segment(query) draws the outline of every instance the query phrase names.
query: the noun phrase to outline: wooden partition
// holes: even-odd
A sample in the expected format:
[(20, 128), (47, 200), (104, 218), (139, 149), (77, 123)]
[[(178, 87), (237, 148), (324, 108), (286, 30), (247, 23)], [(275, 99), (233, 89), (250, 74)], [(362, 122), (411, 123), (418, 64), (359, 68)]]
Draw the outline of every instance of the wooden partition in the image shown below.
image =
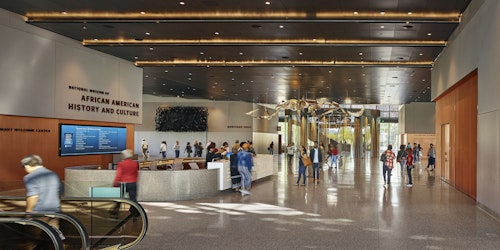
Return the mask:
[(46, 167), (54, 171), (64, 180), (64, 168), (69, 166), (88, 165), (101, 165), (106, 168), (108, 163), (112, 162), (113, 158), (111, 154), (101, 155), (71, 156), (59, 157), (59, 123), (86, 125), (109, 126), (123, 126), (127, 128), (127, 148), (134, 149), (134, 125), (130, 124), (86, 121), (59, 119), (28, 117), (0, 115), (0, 155), (0, 191), (5, 190), (22, 187), (22, 178), (26, 173), (20, 164), (20, 160), (25, 156), (31, 154), (36, 154), (41, 156)]
[[(437, 98), (436, 103), (436, 142), (437, 159), (436, 166), (445, 180), (458, 189), (475, 199), (476, 198), (477, 178), (477, 118), (478, 92), (477, 69), (464, 78), (452, 88)], [(449, 144), (448, 155), (444, 154), (447, 149), (443, 149), (445, 135), (443, 134), (445, 130), (449, 130)], [(449, 161), (449, 169), (443, 168), (446, 160)]]

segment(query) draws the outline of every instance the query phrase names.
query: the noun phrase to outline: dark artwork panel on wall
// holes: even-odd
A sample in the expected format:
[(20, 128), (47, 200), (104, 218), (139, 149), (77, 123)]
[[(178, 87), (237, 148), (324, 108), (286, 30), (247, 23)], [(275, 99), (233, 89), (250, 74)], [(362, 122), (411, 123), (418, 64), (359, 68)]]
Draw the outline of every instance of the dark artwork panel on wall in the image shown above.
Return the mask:
[(179, 106), (177, 107), (158, 107), (156, 111), (155, 123), (157, 131), (172, 131), (179, 132), (202, 131), (207, 131), (207, 127), (208, 109), (205, 107), (185, 107)]

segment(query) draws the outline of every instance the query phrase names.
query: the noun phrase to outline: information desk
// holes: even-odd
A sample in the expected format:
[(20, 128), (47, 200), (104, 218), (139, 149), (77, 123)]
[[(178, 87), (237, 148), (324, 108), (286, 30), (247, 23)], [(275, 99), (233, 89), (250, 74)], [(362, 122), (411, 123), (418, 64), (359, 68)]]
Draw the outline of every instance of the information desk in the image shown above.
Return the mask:
[[(196, 170), (142, 170), (139, 172), (138, 191), (138, 201), (169, 201), (195, 199), (216, 195), (219, 193), (218, 182), (218, 170), (214, 169), (200, 169)], [(93, 187), (111, 187), (117, 170), (102, 169), (99, 165), (88, 165), (84, 166), (67, 167), (65, 170), (65, 196), (72, 197), (90, 197), (89, 190)]]
[[(257, 154), (253, 159), (254, 163), (254, 167), (252, 169), (252, 176), (253, 180), (257, 180), (263, 178), (273, 175), (275, 171), (274, 164), (273, 159), (274, 161), (273, 155), (263, 154)], [(218, 186), (219, 190), (224, 190), (228, 189), (232, 187), (232, 183), (230, 173), (230, 164), (229, 160), (218, 160), (220, 161), (210, 162), (206, 165), (208, 169), (219, 169), (218, 178)]]

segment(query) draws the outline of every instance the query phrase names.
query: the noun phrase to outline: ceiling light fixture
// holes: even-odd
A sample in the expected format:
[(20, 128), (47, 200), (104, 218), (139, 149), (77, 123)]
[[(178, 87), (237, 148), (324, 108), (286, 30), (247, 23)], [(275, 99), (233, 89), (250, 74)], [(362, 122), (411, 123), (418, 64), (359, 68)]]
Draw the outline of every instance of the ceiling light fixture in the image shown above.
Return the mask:
[(155, 22), (159, 20), (163, 22), (175, 21), (198, 22), (231, 22), (235, 19), (239, 19), (240, 22), (253, 22), (264, 19), (281, 19), (286, 15), (286, 19), (281, 22), (293, 22), (297, 20), (307, 20), (311, 22), (322, 22), (327, 19), (330, 22), (343, 22), (346, 20), (361, 20), (375, 23), (384, 20), (406, 20), (414, 22), (423, 22), (434, 21), (441, 22), (460, 23), (461, 12), (423, 13), (413, 13), (410, 20), (407, 12), (364, 12), (361, 14), (357, 12), (344, 12), (340, 11), (334, 12), (330, 11), (322, 12), (315, 12), (315, 20), (310, 20), (310, 15), (307, 11), (301, 12), (288, 12), (284, 11), (268, 12), (246, 12), (242, 11), (234, 12), (171, 12), (149, 13), (143, 11), (139, 14), (136, 12), (132, 13), (114, 12), (73, 12), (64, 14), (60, 12), (26, 12), (27, 22), (46, 22), (52, 20), (61, 20), (79, 22), (83, 20), (98, 20), (101, 22), (114, 22), (118, 19), (123, 22), (129, 21), (136, 22), (139, 20)]
[(160, 67), (171, 66), (182, 66), (205, 67), (208, 65), (212, 67), (225, 67), (246, 66), (263, 67), (270, 66), (268, 67), (283, 66), (306, 66), (304, 67), (313, 66), (337, 67), (350, 66), (362, 66), (385, 67), (394, 66), (417, 67), (422, 67), (427, 68), (432, 67), (434, 61), (355, 61), (283, 61), (273, 61), (269, 60), (249, 61), (240, 61), (236, 62), (230, 61), (218, 61), (194, 60), (180, 60), (176, 59), (171, 61), (136, 61), (135, 66), (148, 66), (152, 67), (156, 66)]
[(350, 40), (318, 39), (314, 40), (306, 39), (138, 39), (104, 39), (97, 42), (88, 39), (84, 39), (82, 44), (87, 46), (98, 45), (169, 45), (281, 45), (285, 44), (298, 45), (336, 46), (343, 46), (347, 45), (352, 46), (376, 45), (383, 46), (445, 46), (447, 41), (441, 40), (359, 40)]

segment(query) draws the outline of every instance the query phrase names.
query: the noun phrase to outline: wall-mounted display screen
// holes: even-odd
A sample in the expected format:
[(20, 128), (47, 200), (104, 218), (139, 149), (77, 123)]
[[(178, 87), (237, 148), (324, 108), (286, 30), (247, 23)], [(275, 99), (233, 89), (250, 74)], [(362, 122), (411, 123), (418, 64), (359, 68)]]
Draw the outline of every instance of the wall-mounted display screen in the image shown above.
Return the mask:
[(109, 127), (84, 125), (62, 124), (60, 126), (60, 146), (59, 155), (62, 156), (88, 155), (93, 154), (112, 154), (119, 153), (126, 148), (126, 127)]

